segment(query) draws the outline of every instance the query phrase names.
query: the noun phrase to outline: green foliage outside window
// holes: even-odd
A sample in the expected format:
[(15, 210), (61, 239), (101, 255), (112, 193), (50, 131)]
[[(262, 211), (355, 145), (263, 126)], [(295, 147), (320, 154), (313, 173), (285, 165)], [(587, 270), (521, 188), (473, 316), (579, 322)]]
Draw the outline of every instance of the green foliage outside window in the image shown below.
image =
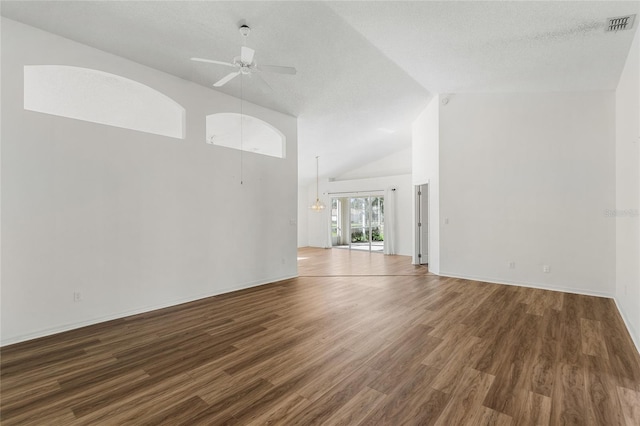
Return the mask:
[[(351, 243), (363, 242), (367, 242), (369, 241), (368, 237), (368, 233), (361, 230), (351, 232)], [(373, 227), (371, 235), (372, 241), (384, 241), (384, 236), (382, 232), (379, 227)]]

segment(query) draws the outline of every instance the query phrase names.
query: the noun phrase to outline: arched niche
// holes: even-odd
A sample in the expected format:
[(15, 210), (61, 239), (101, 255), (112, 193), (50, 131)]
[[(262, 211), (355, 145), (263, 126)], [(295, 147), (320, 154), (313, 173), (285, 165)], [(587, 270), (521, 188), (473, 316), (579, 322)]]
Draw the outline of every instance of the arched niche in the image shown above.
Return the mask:
[(282, 132), (270, 124), (258, 118), (249, 115), (236, 113), (217, 113), (206, 116), (206, 142), (211, 144), (279, 158), (285, 158), (286, 138)]
[(93, 69), (61, 65), (26, 65), (24, 69), (24, 108), (28, 110), (160, 135), (176, 138), (185, 139), (185, 108), (164, 94), (141, 83), (121, 76)]

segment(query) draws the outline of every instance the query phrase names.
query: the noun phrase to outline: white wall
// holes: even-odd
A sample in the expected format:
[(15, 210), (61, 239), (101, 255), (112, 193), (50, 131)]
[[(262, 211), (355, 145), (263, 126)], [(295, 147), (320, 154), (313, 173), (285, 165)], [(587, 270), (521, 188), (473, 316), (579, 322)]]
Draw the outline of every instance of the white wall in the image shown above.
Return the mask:
[(621, 312), (635, 341), (636, 345), (640, 349), (640, 229), (638, 213), (640, 209), (640, 84), (640, 31), (636, 30), (635, 37), (616, 91), (616, 190), (615, 211), (619, 215), (613, 215), (610, 220), (615, 221), (616, 235), (616, 280), (615, 297)]
[(331, 193), (353, 193), (363, 191), (379, 190), (383, 191), (389, 188), (396, 188), (396, 254), (410, 256), (412, 252), (412, 195), (411, 174), (406, 175), (379, 177), (364, 179), (345, 180), (328, 182), (327, 180), (321, 180), (319, 185), (320, 197), (327, 207), (323, 212), (310, 212), (308, 207), (315, 199), (315, 183), (307, 187), (307, 202), (306, 209), (308, 217), (308, 245), (314, 247), (330, 247), (328, 228), (329, 224)]
[[(440, 223), (439, 154), (439, 111), (441, 96), (435, 95), (425, 109), (414, 121), (412, 131), (412, 148), (413, 152), (412, 177), (413, 185), (429, 184), (428, 246), (429, 271), (436, 274), (440, 273)], [(419, 262), (414, 249), (414, 264)], [(415, 247), (415, 232), (412, 232)], [(411, 223), (416, 223), (414, 218)], [(415, 211), (415, 199), (413, 213)]]
[(330, 224), (330, 197), (326, 195), (328, 180), (323, 178), (319, 180), (318, 189), (318, 197), (324, 203), (326, 208), (321, 211), (314, 211), (309, 208), (316, 199), (316, 184), (315, 182), (305, 187), (301, 188), (300, 194), (306, 194), (306, 199), (301, 214), (306, 215), (306, 224), (307, 244), (309, 247), (330, 248), (331, 244), (329, 237), (328, 231)]
[(309, 187), (305, 186), (298, 186), (298, 200), (297, 223), (297, 247), (305, 247), (309, 246), (309, 238), (308, 211), (311, 202), (308, 201), (308, 193)]
[[(442, 226), (440, 238), (440, 273), (447, 275), (612, 296), (615, 288), (615, 222), (604, 214), (615, 202), (615, 100), (613, 91), (582, 93), (498, 94), (456, 94), (440, 110), (440, 220), (450, 222)], [(550, 273), (543, 273), (543, 265), (550, 265)], [(508, 269), (509, 261), (515, 262), (515, 269)]]
[[(296, 275), (297, 119), (246, 103), (243, 110), (276, 126), (287, 136), (286, 160), (244, 152), (244, 185), (240, 185), (240, 151), (205, 144), (205, 115), (217, 112), (238, 112), (239, 100), (106, 53), (3, 18), (2, 23), (2, 328), (2, 345), (59, 331)], [(23, 66), (27, 64), (61, 64), (92, 68), (124, 76), (161, 91), (187, 108), (186, 138), (181, 140), (23, 110)], [(73, 292), (81, 292), (83, 301), (73, 303)]]

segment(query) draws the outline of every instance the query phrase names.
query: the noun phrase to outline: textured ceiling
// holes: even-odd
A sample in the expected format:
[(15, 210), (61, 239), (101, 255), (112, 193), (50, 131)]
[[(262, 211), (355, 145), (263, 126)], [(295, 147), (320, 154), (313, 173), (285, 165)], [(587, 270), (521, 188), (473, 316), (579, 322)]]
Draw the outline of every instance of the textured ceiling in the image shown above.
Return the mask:
[(411, 77), (434, 93), (477, 92), (568, 91), (615, 89), (633, 38), (633, 31), (610, 33), (604, 32), (607, 18), (638, 12), (640, 2), (552, 2), (368, 2), (365, 9), (359, 2), (332, 2), (330, 7), (390, 59), (406, 71)]
[[(302, 2), (112, 1), (70, 2), (64, 1), (22, 2), (2, 1), (2, 15), (209, 87), (229, 70), (223, 67), (188, 61), (193, 56), (229, 61), (238, 54), (243, 40), (236, 29), (243, 20), (253, 28), (247, 44), (256, 50), (257, 63), (294, 66), (299, 70), (297, 76), (264, 75), (274, 90), (265, 93), (256, 84), (244, 84), (244, 99), (299, 117), (299, 181), (307, 183), (315, 176), (315, 155), (321, 156), (321, 175), (336, 177), (377, 158), (410, 146), (410, 124), (434, 93), (532, 91), (609, 90), (616, 87), (634, 32), (604, 33), (605, 18), (639, 11), (640, 2), (399, 2)], [(239, 97), (238, 78), (219, 90)]]

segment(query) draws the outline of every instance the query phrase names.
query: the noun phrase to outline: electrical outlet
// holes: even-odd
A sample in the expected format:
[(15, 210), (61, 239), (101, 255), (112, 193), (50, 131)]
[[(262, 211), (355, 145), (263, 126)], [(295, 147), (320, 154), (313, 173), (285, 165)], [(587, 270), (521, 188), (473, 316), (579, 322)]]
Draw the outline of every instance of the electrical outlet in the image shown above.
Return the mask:
[(514, 269), (516, 268), (516, 264), (515, 261), (510, 261), (508, 265), (509, 269)]
[(543, 265), (543, 272), (546, 273), (550, 273), (550, 266), (548, 265)]
[(81, 302), (82, 300), (82, 296), (80, 292), (74, 292), (73, 295), (73, 301), (76, 302)]

